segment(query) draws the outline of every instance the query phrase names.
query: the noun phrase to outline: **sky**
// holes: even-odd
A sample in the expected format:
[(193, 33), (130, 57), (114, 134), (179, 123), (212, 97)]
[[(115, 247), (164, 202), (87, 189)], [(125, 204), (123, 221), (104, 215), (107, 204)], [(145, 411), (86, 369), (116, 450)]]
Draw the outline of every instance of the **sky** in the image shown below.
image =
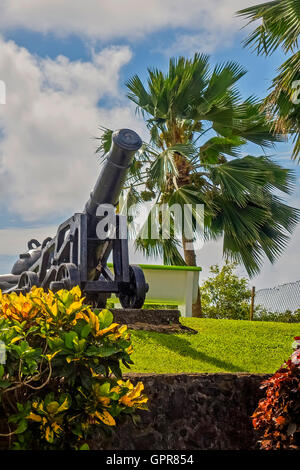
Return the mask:
[[(245, 21), (235, 15), (236, 10), (261, 2), (257, 0), (163, 0), (149, 0), (145, 2), (134, 0), (84, 0), (0, 0), (0, 80), (6, 84), (6, 104), (0, 104), (0, 275), (9, 272), (18, 254), (26, 250), (27, 242), (30, 238), (42, 239), (56, 234), (57, 226), (75, 212), (82, 211), (99, 171), (99, 160), (95, 154), (96, 144), (94, 137), (99, 136), (99, 125), (115, 129), (125, 127), (133, 129), (147, 140), (147, 132), (143, 120), (136, 115), (134, 106), (126, 97), (125, 81), (136, 73), (145, 81), (148, 66), (167, 70), (169, 57), (181, 55), (190, 57), (196, 52), (209, 53), (211, 65), (234, 59), (249, 71), (239, 82), (239, 89), (245, 98), (250, 95), (265, 96), (278, 67), (285, 59), (280, 51), (268, 58), (259, 57), (241, 44), (246, 35)], [(273, 266), (266, 259), (260, 274), (249, 281), (258, 288), (269, 287), (300, 279), (299, 264), (300, 226), (295, 231), (285, 252)], [(272, 152), (275, 159), (296, 172), (297, 184), (293, 195), (286, 199), (290, 204), (300, 208), (300, 167), (290, 161), (291, 143), (279, 144)], [(222, 241), (206, 243), (198, 255), (198, 264), (203, 267), (202, 280), (208, 276), (210, 264), (222, 264)], [(131, 261), (153, 263), (131, 249)], [(251, 148), (253, 155), (260, 155), (261, 149)], [(238, 273), (247, 275), (241, 266)]]

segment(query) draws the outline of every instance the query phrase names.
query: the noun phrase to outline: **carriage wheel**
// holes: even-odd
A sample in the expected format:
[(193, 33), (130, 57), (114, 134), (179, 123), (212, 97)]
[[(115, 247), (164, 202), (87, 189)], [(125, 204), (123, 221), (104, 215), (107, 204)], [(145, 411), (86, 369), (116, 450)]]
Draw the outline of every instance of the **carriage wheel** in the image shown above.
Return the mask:
[(130, 282), (128, 290), (126, 293), (120, 293), (119, 298), (120, 302), (123, 308), (128, 309), (137, 309), (142, 308), (149, 287), (145, 280), (144, 274), (142, 270), (139, 266), (131, 265), (133, 266), (129, 266)]
[(33, 272), (30, 271), (22, 273), (21, 277), (20, 277), (17, 289), (21, 292), (24, 293), (29, 293), (33, 286), (39, 287), (40, 284), (39, 281), (38, 275)]
[(49, 288), (53, 287), (54, 284), (61, 289), (61, 288), (69, 290), (78, 285), (80, 285), (80, 274), (76, 265), (72, 263), (67, 263), (60, 266), (57, 272), (56, 279), (56, 281), (52, 282)]

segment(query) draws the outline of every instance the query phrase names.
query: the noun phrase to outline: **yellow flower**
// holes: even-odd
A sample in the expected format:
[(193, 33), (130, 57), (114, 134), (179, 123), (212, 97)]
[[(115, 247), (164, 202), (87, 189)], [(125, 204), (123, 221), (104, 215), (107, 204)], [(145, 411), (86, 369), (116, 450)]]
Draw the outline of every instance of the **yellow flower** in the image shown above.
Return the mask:
[(51, 430), (50, 426), (47, 426), (46, 430), (45, 435), (46, 440), (50, 443), (52, 443), (54, 438), (54, 433), (52, 429)]
[(49, 361), (51, 361), (60, 351), (61, 353), (61, 349), (59, 350), (58, 350), (51, 354), (47, 354), (46, 356)]
[(41, 416), (38, 415), (31, 412), (30, 413), (26, 418), (32, 420), (36, 422), (41, 422), (42, 420)]
[(119, 394), (121, 390), (121, 387), (120, 386), (116, 386), (112, 388), (111, 387), (110, 393), (115, 393)]
[(75, 296), (76, 299), (76, 296), (79, 300), (81, 298), (82, 294), (80, 289), (79, 286), (77, 286), (71, 289), (73, 290), (70, 291), (70, 295), (71, 294)]
[(62, 429), (60, 425), (58, 423), (54, 422), (55, 423), (51, 423), (53, 424), (51, 425), (55, 433), (58, 434), (62, 431)]
[(68, 309), (66, 311), (67, 315), (71, 315), (74, 311), (79, 310), (82, 306), (84, 300), (83, 297), (80, 301), (76, 301), (72, 303)]
[(98, 336), (102, 336), (108, 332), (111, 331), (115, 330), (119, 325), (117, 323), (113, 323), (108, 327), (99, 331), (97, 335)]
[(91, 414), (90, 416), (93, 418), (97, 418), (100, 421), (109, 426), (115, 426), (116, 424), (115, 420), (112, 416), (108, 411), (104, 411), (100, 412), (96, 411), (96, 412)]
[(99, 402), (104, 406), (108, 406), (110, 402), (110, 398), (109, 397), (101, 396), (99, 397), (97, 397)]
[(137, 408), (144, 408), (146, 403), (148, 402), (148, 398), (147, 396), (142, 394), (143, 389), (144, 391), (144, 386), (142, 382), (138, 382), (138, 383), (134, 388), (133, 384), (128, 381), (122, 384), (127, 387), (125, 388), (129, 388), (129, 391), (119, 399), (119, 403), (132, 408), (132, 407)]

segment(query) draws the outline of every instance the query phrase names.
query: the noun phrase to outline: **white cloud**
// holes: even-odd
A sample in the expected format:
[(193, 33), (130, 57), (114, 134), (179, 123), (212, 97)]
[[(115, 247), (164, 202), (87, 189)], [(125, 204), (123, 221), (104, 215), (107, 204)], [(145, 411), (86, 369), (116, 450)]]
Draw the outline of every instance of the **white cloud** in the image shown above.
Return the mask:
[(189, 54), (193, 54), (197, 52), (203, 53), (210, 54), (216, 50), (221, 45), (222, 49), (231, 45), (233, 41), (233, 37), (226, 30), (220, 32), (219, 30), (219, 35), (212, 31), (201, 32), (194, 34), (190, 33), (186, 34), (178, 34), (174, 43), (170, 44), (170, 46), (164, 49), (164, 54), (168, 56), (172, 55)]
[[(193, 30), (193, 36), (202, 32), (202, 38), (201, 43), (205, 42), (207, 35), (213, 35), (220, 45), (226, 36), (232, 37), (245, 22), (235, 17), (235, 11), (257, 3), (262, 3), (262, 0), (212, 0), (208, 1), (190, 0), (181, 1), (175, 0), (152, 0), (147, 2), (138, 0), (112, 0), (108, 1), (94, 0), (85, 0), (84, 4), (81, 0), (1, 0), (0, 13), (0, 27), (4, 30), (21, 27), (30, 30), (45, 33), (52, 32), (62, 35), (75, 34), (95, 39), (108, 40), (116, 38), (127, 38), (132, 39), (144, 36), (152, 32), (169, 28), (184, 28)], [(209, 39), (210, 44), (213, 39)]]
[[(293, 235), (286, 250), (285, 251), (275, 264), (272, 265), (269, 261), (266, 261), (260, 274), (252, 282), (252, 284), (257, 286), (257, 288), (275, 287), (275, 286), (300, 280), (299, 265), (300, 228), (300, 226), (298, 226)], [(298, 205), (299, 207), (299, 200)]]
[[(0, 143), (0, 199), (8, 209), (20, 215), (26, 220), (38, 220), (46, 216), (59, 216), (67, 212), (81, 211), (93, 187), (99, 168), (99, 163), (93, 152), (96, 146), (91, 137), (97, 134), (99, 124), (116, 129), (122, 127), (130, 127), (141, 133), (145, 126), (135, 117), (133, 108), (127, 100), (119, 98), (119, 71), (131, 58), (131, 50), (127, 47), (109, 47), (94, 55), (91, 62), (71, 61), (65, 57), (60, 56), (55, 60), (37, 58), (11, 41), (7, 42), (0, 39), (0, 76), (7, 86), (7, 105), (0, 105), (0, 130), (4, 131)], [(109, 109), (101, 108), (101, 99), (106, 97), (112, 98), (115, 105)]]
[(57, 231), (57, 227), (51, 226), (47, 226), (38, 228), (30, 229), (18, 228), (4, 229), (0, 230), (1, 250), (1, 255), (8, 256), (13, 256), (17, 257), (21, 253), (27, 251), (27, 244), (30, 239), (35, 239), (42, 243), (46, 238), (55, 236)]

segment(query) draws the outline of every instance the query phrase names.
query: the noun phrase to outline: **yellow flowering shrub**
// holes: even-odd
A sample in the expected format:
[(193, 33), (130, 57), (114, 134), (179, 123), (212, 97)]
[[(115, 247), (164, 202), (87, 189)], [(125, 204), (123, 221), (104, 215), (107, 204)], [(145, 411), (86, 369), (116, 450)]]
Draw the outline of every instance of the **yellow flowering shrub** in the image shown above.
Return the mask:
[(120, 362), (130, 369), (132, 348), (129, 332), (126, 325), (122, 326), (113, 322), (113, 314), (108, 310), (96, 310), (85, 304), (79, 286), (70, 291), (62, 290), (56, 293), (34, 287), (29, 294), (0, 294), (0, 344), (5, 346), (5, 363), (0, 365), (0, 442), (2, 448), (21, 449), (74, 449), (87, 448), (87, 444), (96, 427), (104, 430), (109, 427), (117, 425), (118, 418), (123, 415), (134, 415), (137, 409), (147, 409), (148, 398), (143, 392), (144, 387), (141, 382), (134, 386), (129, 380), (123, 382), (120, 366)]

